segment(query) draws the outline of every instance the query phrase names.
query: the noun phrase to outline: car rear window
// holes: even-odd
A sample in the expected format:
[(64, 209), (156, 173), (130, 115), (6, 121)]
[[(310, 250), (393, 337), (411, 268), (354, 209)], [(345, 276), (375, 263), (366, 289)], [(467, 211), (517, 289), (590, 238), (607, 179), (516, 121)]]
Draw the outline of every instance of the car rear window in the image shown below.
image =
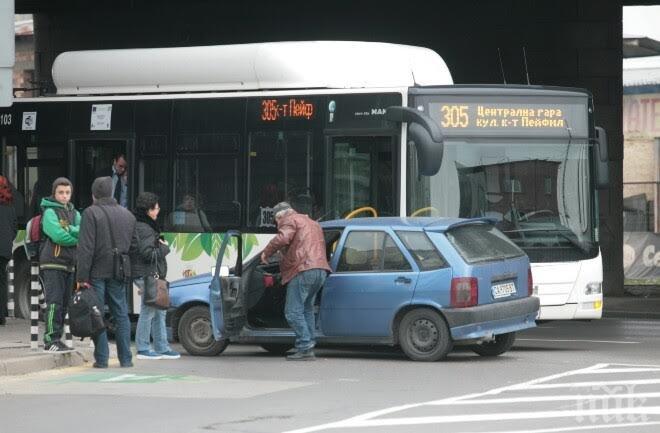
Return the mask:
[(471, 263), (490, 261), (523, 256), (524, 252), (519, 248), (500, 231), (491, 225), (485, 224), (469, 224), (456, 227), (446, 232), (446, 236), (455, 247), (466, 262)]
[(397, 234), (418, 265), (421, 271), (431, 270), (445, 267), (446, 263), (426, 234), (424, 232), (404, 231), (396, 231)]

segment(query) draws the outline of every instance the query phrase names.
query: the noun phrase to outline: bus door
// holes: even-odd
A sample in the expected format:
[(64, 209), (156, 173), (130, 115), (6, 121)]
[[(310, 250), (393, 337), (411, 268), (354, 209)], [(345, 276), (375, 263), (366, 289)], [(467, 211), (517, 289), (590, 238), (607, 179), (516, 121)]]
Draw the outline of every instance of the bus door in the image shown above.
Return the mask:
[(349, 217), (389, 216), (398, 215), (399, 211), (398, 202), (399, 197), (397, 176), (396, 149), (394, 136), (333, 136), (327, 138), (327, 168), (326, 195), (328, 215), (322, 219), (337, 219)]
[[(133, 144), (134, 140), (128, 137), (104, 138), (82, 136), (69, 139), (70, 154), (72, 158), (70, 164), (72, 168), (71, 179), (76, 189), (73, 200), (77, 209), (82, 210), (93, 203), (91, 187), (95, 178), (105, 176), (111, 176), (113, 161), (118, 155), (124, 155), (127, 162), (128, 189), (127, 193), (128, 199), (128, 209), (132, 208), (134, 179), (132, 175), (130, 162), (134, 160)], [(137, 292), (137, 288), (133, 285), (132, 289), (127, 289), (127, 299), (130, 313), (140, 313), (140, 297)]]
[(313, 175), (313, 156), (312, 133), (308, 131), (256, 131), (249, 134), (248, 217), (248, 226), (263, 228), (275, 228), (275, 223), (272, 213), (273, 207), (279, 202), (285, 200), (291, 202), (292, 206), (302, 213), (313, 215), (314, 210)]

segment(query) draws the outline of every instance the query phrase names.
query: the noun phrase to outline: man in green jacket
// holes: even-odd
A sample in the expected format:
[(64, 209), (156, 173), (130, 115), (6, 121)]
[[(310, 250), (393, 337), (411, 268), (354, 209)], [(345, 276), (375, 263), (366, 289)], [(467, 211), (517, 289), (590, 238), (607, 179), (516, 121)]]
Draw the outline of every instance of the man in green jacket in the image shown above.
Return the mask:
[(46, 315), (46, 329), (44, 337), (44, 352), (61, 352), (70, 350), (61, 340), (64, 318), (66, 314), (75, 279), (76, 248), (78, 241), (81, 217), (79, 213), (70, 202), (73, 189), (71, 182), (67, 178), (59, 177), (53, 183), (51, 197), (45, 198), (41, 200), (42, 216), (41, 224), (44, 236), (40, 248), (40, 268), (47, 306)]

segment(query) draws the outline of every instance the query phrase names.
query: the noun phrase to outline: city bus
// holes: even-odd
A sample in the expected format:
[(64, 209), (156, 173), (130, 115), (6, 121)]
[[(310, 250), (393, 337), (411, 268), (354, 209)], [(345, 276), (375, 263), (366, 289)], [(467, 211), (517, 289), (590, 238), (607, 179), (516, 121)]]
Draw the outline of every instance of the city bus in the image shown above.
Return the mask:
[[(607, 185), (607, 151), (604, 132), (593, 125), (592, 95), (583, 89), (513, 85), (455, 85), (444, 59), (428, 48), (368, 42), (310, 41), (195, 47), (64, 52), (56, 58), (52, 71), (56, 94), (15, 100), (11, 108), (0, 108), (0, 143), (2, 147), (2, 173), (14, 184), (18, 217), (21, 225), (38, 212), (41, 198), (50, 194), (51, 180), (64, 174), (75, 183), (74, 204), (81, 210), (92, 203), (91, 182), (100, 173), (109, 172), (115, 158), (122, 155), (128, 163), (128, 207), (132, 207), (138, 192), (151, 191), (160, 196), (161, 222), (173, 252), (168, 256), (169, 280), (193, 278), (210, 270), (225, 231), (238, 228), (243, 234), (243, 258), (248, 259), (267, 243), (276, 231), (271, 208), (283, 199), (319, 221), (341, 218), (388, 216), (490, 217), (532, 260), (534, 292), (541, 300), (540, 319), (600, 319), (602, 310), (602, 268), (599, 244), (597, 188)], [(18, 316), (29, 317), (29, 264), (21, 245), (26, 232), (20, 231), (14, 254)], [(138, 297), (129, 295), (135, 311), (139, 310)]]

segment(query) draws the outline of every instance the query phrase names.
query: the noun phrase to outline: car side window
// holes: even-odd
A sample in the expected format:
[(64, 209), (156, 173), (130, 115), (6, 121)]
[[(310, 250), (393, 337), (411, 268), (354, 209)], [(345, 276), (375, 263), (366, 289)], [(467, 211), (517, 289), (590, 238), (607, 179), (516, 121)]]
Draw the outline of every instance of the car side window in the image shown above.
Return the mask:
[(337, 269), (338, 272), (359, 272), (411, 270), (411, 266), (405, 258), (391, 237), (382, 231), (354, 231), (349, 233), (345, 242), (340, 258)]
[(385, 237), (385, 241), (383, 250), (384, 252), (383, 256), (384, 260), (383, 270), (388, 271), (411, 271), (412, 269), (410, 264), (404, 256), (399, 248), (391, 237), (386, 234)]
[(437, 250), (426, 234), (422, 232), (408, 231), (396, 231), (397, 234), (418, 265), (421, 271), (439, 269), (447, 266), (446, 262)]

